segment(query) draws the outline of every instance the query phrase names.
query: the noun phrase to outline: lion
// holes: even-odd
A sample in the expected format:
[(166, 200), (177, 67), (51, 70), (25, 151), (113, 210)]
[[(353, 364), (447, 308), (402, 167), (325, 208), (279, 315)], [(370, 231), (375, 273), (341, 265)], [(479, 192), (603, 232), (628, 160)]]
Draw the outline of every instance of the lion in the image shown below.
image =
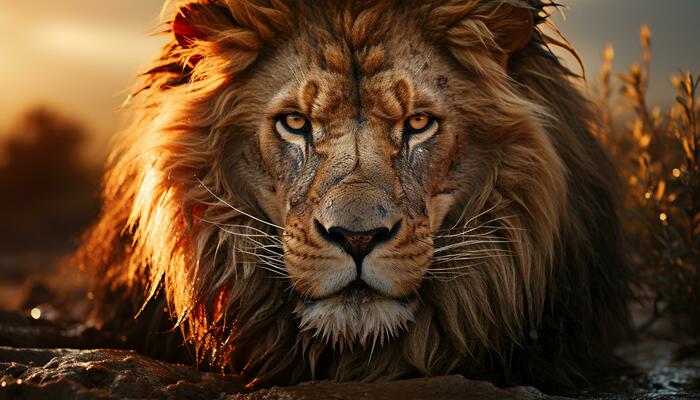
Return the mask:
[(138, 321), (166, 318), (185, 343), (172, 343), (170, 352), (192, 352), (194, 363), (245, 376), (253, 385), (292, 384), (311, 379), (360, 380), (394, 379), (456, 373), (505, 385), (526, 383), (548, 388), (577, 386), (614, 361), (610, 348), (627, 332), (629, 279), (620, 244), (615, 171), (595, 137), (596, 109), (583, 93), (578, 78), (563, 65), (549, 46), (571, 48), (549, 28), (549, 0), (427, 0), (421, 1), (203, 0), (176, 4), (168, 40), (129, 102), (134, 123), (118, 137), (104, 180), (103, 211), (77, 254), (82, 267), (94, 274), (94, 317), (105, 327), (125, 303)]

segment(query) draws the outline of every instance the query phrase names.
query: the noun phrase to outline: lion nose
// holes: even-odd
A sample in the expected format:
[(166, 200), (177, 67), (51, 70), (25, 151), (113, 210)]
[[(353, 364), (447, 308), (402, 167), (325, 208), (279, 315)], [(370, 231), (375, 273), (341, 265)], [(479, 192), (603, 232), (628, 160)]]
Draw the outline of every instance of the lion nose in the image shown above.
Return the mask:
[(391, 230), (385, 227), (381, 227), (361, 232), (352, 231), (338, 226), (333, 226), (326, 229), (320, 222), (315, 221), (316, 228), (323, 237), (327, 240), (338, 245), (351, 255), (355, 261), (357, 268), (360, 269), (362, 261), (366, 255), (370, 253), (377, 245), (388, 241), (394, 237), (399, 228), (400, 222), (396, 223)]

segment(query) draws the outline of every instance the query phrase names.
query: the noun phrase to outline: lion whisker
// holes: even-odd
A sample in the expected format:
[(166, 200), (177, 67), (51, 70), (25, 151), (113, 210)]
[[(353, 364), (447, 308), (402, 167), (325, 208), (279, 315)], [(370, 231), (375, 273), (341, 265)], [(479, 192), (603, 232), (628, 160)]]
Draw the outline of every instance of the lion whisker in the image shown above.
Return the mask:
[(520, 227), (502, 226), (497, 226), (483, 225), (479, 227), (481, 228), (485, 228), (492, 229), (499, 231), (499, 230), (512, 231), (517, 231), (524, 232), (528, 231), (528, 229)]
[(473, 249), (460, 249), (459, 251), (441, 254), (433, 254), (433, 258), (445, 258), (462, 255), (488, 254), (501, 253), (509, 254), (513, 254), (512, 250), (500, 248), (475, 248)]
[(275, 234), (271, 234), (260, 229), (250, 225), (234, 224), (229, 224), (214, 222), (215, 221), (202, 220), (208, 222), (209, 222), (219, 227), (234, 228), (242, 228), (250, 230), (257, 233), (251, 234), (240, 232), (234, 232), (247, 235), (264, 237), (275, 240), (281, 243), (280, 236), (288, 236), (288, 234), (279, 235)]
[(498, 244), (509, 244), (515, 242), (511, 240), (503, 240), (469, 240), (461, 242), (451, 244), (440, 247), (433, 250), (434, 253), (444, 252), (445, 251), (463, 247), (479, 245)]
[(465, 257), (473, 257), (477, 256), (481, 257), (498, 256), (514, 255), (516, 253), (509, 251), (476, 251), (472, 252), (462, 252), (458, 253), (439, 256), (431, 258), (432, 261), (441, 261), (461, 259)]
[[(466, 261), (481, 260), (499, 257), (505, 257), (505, 255), (497, 256), (496, 254), (491, 256), (483, 256), (465, 257), (448, 260), (433, 261), (432, 265), (437, 265), (454, 263), (462, 261)], [(444, 270), (456, 269), (460, 269), (465, 266), (461, 266), (449, 267)], [(443, 270), (442, 268), (430, 268), (435, 271), (439, 271)]]
[[(463, 226), (465, 227), (478, 218), (489, 213), (497, 208), (503, 201), (499, 201), (489, 208), (473, 216), (468, 220), (464, 222)], [(456, 229), (459, 224), (466, 214), (468, 208), (465, 208), (460, 215), (452, 227), (442, 231), (447, 231), (451, 230)]]
[[(254, 247), (250, 248), (250, 250), (256, 250), (260, 249), (269, 254), (265, 255), (253, 252), (248, 254), (255, 254), (255, 255), (268, 257), (279, 261), (283, 260), (282, 248), (272, 245), (266, 245), (257, 241), (253, 239), (243, 237), (255, 245)], [(236, 250), (240, 250), (241, 252), (245, 252), (244, 250), (249, 247), (235, 247)]]
[(429, 268), (427, 272), (428, 274), (435, 275), (448, 276), (455, 275), (455, 273), (462, 275), (466, 275), (470, 272), (464, 272), (475, 268), (482, 265), (486, 265), (486, 262), (482, 261), (481, 262), (473, 263), (451, 267), (437, 268)]
[(447, 244), (453, 244), (458, 242), (453, 241), (449, 241), (445, 239), (452, 239), (459, 238), (464, 239), (459, 242), (471, 241), (482, 240), (492, 240), (496, 241), (505, 240), (510, 240), (500, 236), (488, 235), (481, 236), (479, 235), (463, 235), (465, 236), (444, 237), (434, 238), (438, 242), (447, 242)]
[(268, 268), (273, 269), (277, 271), (285, 276), (288, 276), (287, 272), (281, 267), (269, 262), (258, 260), (258, 261), (254, 263), (256, 267), (259, 266), (264, 266)]
[[(204, 222), (209, 223), (223, 230), (228, 233), (240, 236), (253, 237), (263, 237), (274, 241), (281, 244), (281, 239), (280, 241), (279, 235), (270, 234), (264, 231), (249, 225), (231, 224), (226, 224), (201, 218), (198, 218), (199, 220)], [(250, 233), (240, 232), (229, 230), (223, 228), (243, 228), (251, 230), (257, 233)]]
[(238, 238), (246, 240), (255, 245), (259, 248), (269, 249), (270, 248), (275, 248), (280, 250), (284, 248), (280, 243), (264, 243), (257, 239), (253, 237), (242, 234), (237, 234), (236, 232), (232, 232), (222, 228), (219, 228), (224, 232), (232, 234)]
[[(456, 234), (465, 234), (473, 232), (477, 230), (487, 228), (491, 228), (501, 230), (501, 229), (506, 230), (512, 229), (511, 227), (498, 225), (496, 226), (491, 226), (492, 223), (507, 220), (507, 219), (516, 217), (519, 215), (511, 214), (513, 215), (508, 215), (496, 217), (485, 221), (481, 223), (458, 233)], [(454, 226), (452, 229), (448, 229), (437, 232), (449, 232), (454, 230)], [(465, 223), (464, 227), (467, 228), (467, 223)], [(442, 234), (438, 236), (443, 236)]]
[(280, 268), (285, 268), (285, 265), (281, 258), (274, 257), (252, 252), (242, 249), (238, 249), (239, 252), (246, 254), (251, 255), (265, 262), (274, 264), (276, 266)]
[(279, 244), (265, 244), (249, 236), (236, 234), (235, 232), (231, 232), (227, 230), (223, 229), (220, 229), (224, 232), (231, 234), (233, 234), (238, 237), (244, 239), (246, 239), (257, 246), (257, 248), (269, 249), (270, 248), (280, 249), (280, 251), (283, 247)]
[(464, 273), (444, 274), (432, 273), (427, 275), (424, 279), (435, 280), (442, 282), (449, 282), (462, 277), (470, 274), (466, 272)]
[[(502, 254), (500, 255), (495, 254), (489, 255), (466, 257), (460, 257), (452, 259), (446, 260), (441, 260), (433, 261), (432, 265), (436, 265), (452, 263), (460, 261), (469, 261), (476, 260), (493, 258), (498, 257), (505, 257), (508, 255)], [(459, 266), (450, 267), (444, 268), (431, 268), (428, 270), (439, 271), (455, 270), (462, 269), (469, 266), (461, 265)]]
[(256, 221), (284, 231), (284, 228), (280, 226), (264, 220), (254, 216), (232, 205), (217, 195), (210, 189), (206, 186), (202, 180), (197, 177), (197, 180), (204, 189), (220, 202), (227, 206), (233, 210)]
[[(489, 236), (501, 231), (516, 231), (521, 229), (516, 228), (512, 228), (506, 227), (485, 225), (481, 225), (470, 229), (466, 231), (437, 235), (436, 239), (442, 238), (465, 237), (478, 237)], [(474, 233), (473, 232), (480, 229), (484, 229), (484, 232)]]
[(443, 264), (452, 262), (472, 260), (479, 259), (484, 259), (502, 257), (508, 257), (514, 254), (502, 253), (496, 253), (494, 254), (482, 254), (466, 255), (462, 255), (452, 256), (448, 258), (431, 259), (431, 265)]
[(248, 234), (240, 232), (229, 230), (223, 227), (218, 227), (222, 230), (227, 233), (238, 236), (251, 238), (255, 238), (268, 239), (274, 241), (276, 245), (280, 246), (281, 248), (282, 243), (276, 238), (268, 236), (256, 234)]
[(288, 278), (288, 276), (287, 274), (277, 270), (273, 268), (270, 268), (266, 266), (256, 263), (255, 264), (256, 268), (262, 268), (260, 269), (266, 270), (280, 276), (276, 277), (279, 279), (284, 278)]
[[(255, 249), (261, 249), (267, 252), (276, 256), (282, 256), (281, 251), (279, 250), (283, 250), (281, 243), (266, 244), (259, 241), (253, 238), (273, 238), (263, 235), (248, 234), (229, 230), (217, 225), (221, 231), (222, 231), (247, 240), (255, 245)], [(249, 227), (247, 226), (241, 226), (244, 227)], [(251, 227), (249, 228), (256, 229)]]

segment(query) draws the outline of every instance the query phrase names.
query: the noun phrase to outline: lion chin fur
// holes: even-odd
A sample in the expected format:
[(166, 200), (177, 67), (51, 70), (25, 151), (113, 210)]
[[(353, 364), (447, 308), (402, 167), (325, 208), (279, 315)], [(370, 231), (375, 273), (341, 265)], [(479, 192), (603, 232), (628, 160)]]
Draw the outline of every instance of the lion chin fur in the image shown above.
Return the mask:
[[(399, 3), (391, 1), (328, 1), (229, 0), (183, 4), (178, 14), (203, 18), (190, 38), (172, 38), (150, 66), (131, 101), (133, 124), (119, 136), (104, 178), (102, 215), (86, 236), (75, 260), (94, 277), (94, 319), (105, 329), (121, 330), (135, 336), (174, 327), (181, 340), (158, 343), (169, 346), (169, 355), (191, 349), (191, 360), (204, 368), (215, 368), (243, 375), (258, 384), (292, 384), (309, 379), (374, 380), (457, 373), (502, 384), (526, 383), (554, 389), (579, 385), (615, 361), (610, 347), (627, 332), (628, 274), (622, 257), (616, 207), (614, 170), (595, 138), (596, 113), (572, 76), (548, 47), (560, 43), (543, 30), (553, 4), (546, 0), (434, 0)], [(254, 126), (260, 118), (259, 94), (276, 84), (265, 81), (282, 69), (303, 75), (306, 66), (265, 64), (273, 49), (286, 47), (303, 27), (298, 54), (322, 54), (326, 67), (369, 75), (382, 67), (383, 41), (386, 37), (420, 38), (435, 47), (431, 66), (453, 71), (467, 82), (479, 82), (472, 92), (454, 95), (466, 122), (474, 121), (470, 135), (449, 154), (471, 151), (486, 160), (456, 172), (474, 179), (450, 189), (462, 194), (440, 217), (442, 228), (481, 218), (499, 233), (502, 243), (478, 250), (485, 256), (466, 273), (446, 279), (423, 279), (416, 297), (408, 301), (352, 295), (308, 302), (278, 276), (274, 259), (266, 267), (243, 237), (261, 242), (275, 232), (269, 221), (284, 213), (284, 204), (271, 204), (277, 181), (253, 146), (241, 145), (251, 134), (237, 127)], [(511, 50), (500, 42), (512, 25), (499, 19), (502, 9), (525, 9), (532, 17), (532, 36)], [(437, 90), (452, 90), (449, 82), (437, 78)], [(329, 43), (324, 53), (314, 46), (311, 39)], [(447, 259), (446, 265), (459, 265), (458, 259)], [(141, 350), (162, 356), (145, 345)]]
[(381, 346), (387, 341), (399, 336), (403, 331), (407, 330), (410, 322), (412, 322), (416, 307), (416, 303), (400, 303), (393, 299), (382, 298), (374, 299), (354, 294), (340, 298), (332, 298), (323, 300), (302, 308), (303, 302), (299, 301), (294, 311), (300, 320), (299, 324), (301, 331), (309, 331), (313, 333), (330, 346), (341, 350), (346, 346), (350, 348), (356, 345), (363, 348)]

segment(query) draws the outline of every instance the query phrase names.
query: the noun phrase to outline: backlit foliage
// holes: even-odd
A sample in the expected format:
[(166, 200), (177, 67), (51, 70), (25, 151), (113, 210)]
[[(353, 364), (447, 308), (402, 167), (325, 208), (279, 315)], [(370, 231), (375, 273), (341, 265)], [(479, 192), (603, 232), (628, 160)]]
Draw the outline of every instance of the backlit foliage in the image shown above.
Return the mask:
[[(700, 105), (698, 101), (698, 86), (700, 79), (689, 72), (680, 72), (671, 79), (677, 93), (675, 103), (667, 110), (647, 104), (651, 59), (651, 31), (645, 26), (641, 28), (642, 63), (630, 66), (628, 73), (619, 75), (621, 106), (611, 105), (612, 82), (611, 74), (614, 52), (610, 45), (605, 51), (601, 79), (600, 101), (603, 111), (603, 131), (600, 136), (616, 162), (626, 188), (622, 193), (626, 214), (622, 217), (628, 233), (631, 262), (641, 274), (643, 291), (653, 304), (656, 317), (671, 317), (686, 334), (696, 338), (700, 328), (700, 151)], [(632, 119), (628, 116), (624, 109), (631, 111)]]

